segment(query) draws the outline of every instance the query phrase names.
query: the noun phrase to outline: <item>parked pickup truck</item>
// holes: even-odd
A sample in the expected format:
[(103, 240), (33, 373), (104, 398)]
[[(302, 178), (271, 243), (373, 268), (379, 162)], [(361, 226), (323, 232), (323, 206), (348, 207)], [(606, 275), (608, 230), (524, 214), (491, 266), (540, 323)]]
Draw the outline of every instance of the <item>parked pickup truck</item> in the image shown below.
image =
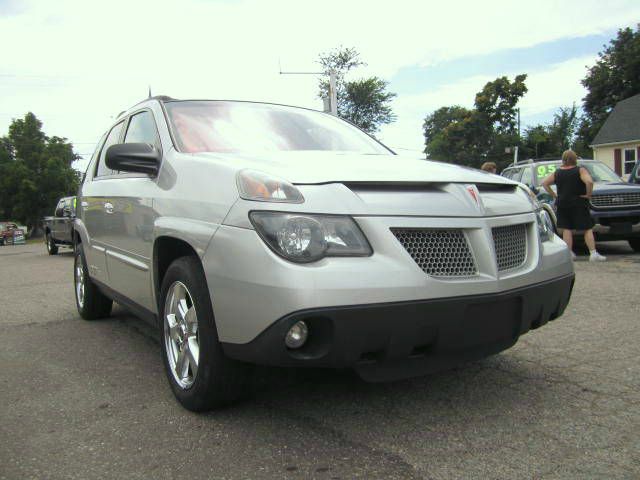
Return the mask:
[[(640, 252), (640, 185), (636, 184), (635, 169), (629, 182), (623, 182), (619, 176), (601, 161), (582, 159), (577, 163), (588, 170), (594, 182), (592, 197), (590, 201), (590, 211), (595, 224), (593, 231), (597, 241), (622, 240), (627, 240), (632, 249)], [(561, 160), (526, 160), (506, 169), (501, 173), (505, 177), (526, 184), (536, 195), (544, 208), (551, 209), (553, 199), (544, 190), (541, 186), (543, 180), (561, 166)]]
[(352, 125), (333, 116), (306, 109), (259, 103), (224, 101), (181, 101), (152, 97), (120, 115), (97, 146), (80, 189), (75, 230), (74, 292), (80, 317), (88, 320), (109, 316), (114, 300), (156, 325), (167, 377), (176, 398), (188, 409), (200, 411), (231, 403), (242, 394), (251, 375), (250, 364), (296, 367), (352, 368), (367, 381), (386, 381), (426, 374), (494, 354), (513, 346), (521, 335), (561, 316), (569, 300), (574, 277), (573, 264), (566, 244), (554, 234), (550, 217), (520, 184), (498, 176), (426, 160), (402, 158)]
[(45, 234), (45, 242), (47, 250), (50, 255), (54, 255), (58, 253), (58, 246), (73, 246), (74, 221), (76, 216), (76, 196), (61, 198), (57, 205), (53, 216), (43, 218), (43, 223)]

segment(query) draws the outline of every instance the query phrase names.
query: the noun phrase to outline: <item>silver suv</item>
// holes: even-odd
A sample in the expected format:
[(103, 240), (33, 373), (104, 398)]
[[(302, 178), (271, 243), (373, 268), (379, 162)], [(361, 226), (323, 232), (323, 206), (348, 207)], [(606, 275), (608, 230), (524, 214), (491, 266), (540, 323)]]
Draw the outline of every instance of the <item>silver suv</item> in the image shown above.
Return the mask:
[(367, 381), (384, 381), (429, 373), (502, 351), (514, 345), (520, 335), (560, 316), (569, 302), (574, 276), (569, 250), (553, 233), (550, 220), (529, 193), (513, 181), (497, 176), (441, 163), (402, 158), (349, 123), (321, 112), (272, 104), (223, 101), (181, 101), (160, 97), (146, 100), (120, 115), (98, 145), (79, 192), (74, 276), (77, 308), (84, 319), (109, 316), (113, 299), (158, 326), (167, 377), (178, 400), (188, 409), (200, 411), (231, 403), (244, 391), (251, 364), (353, 368)]

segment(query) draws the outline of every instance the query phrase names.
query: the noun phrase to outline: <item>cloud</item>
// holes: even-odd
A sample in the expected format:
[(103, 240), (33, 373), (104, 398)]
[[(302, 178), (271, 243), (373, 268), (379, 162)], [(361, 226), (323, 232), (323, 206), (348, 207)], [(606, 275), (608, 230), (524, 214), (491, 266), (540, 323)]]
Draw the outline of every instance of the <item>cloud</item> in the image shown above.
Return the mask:
[[(393, 2), (272, 0), (218, 1), (187, 0), (170, 2), (161, 0), (93, 2), (82, 0), (22, 1), (19, 9), (0, 9), (0, 43), (3, 47), (3, 60), (0, 66), (0, 135), (12, 119), (31, 110), (43, 120), (46, 133), (65, 136), (78, 143), (80, 153), (87, 153), (117, 113), (145, 97), (150, 84), (154, 94), (167, 94), (181, 98), (218, 98), (249, 99), (321, 108), (321, 101), (316, 97), (317, 81), (313, 76), (285, 76), (278, 73), (279, 59), (285, 69), (315, 71), (317, 54), (340, 45), (356, 47), (369, 65), (357, 75), (375, 75), (390, 79), (401, 67), (432, 64), (466, 56), (484, 54), (504, 48), (526, 47), (550, 40), (592, 34), (629, 24), (631, 19), (640, 17), (640, 5), (636, 1), (522, 2), (503, 1), (421, 2), (398, 0)], [(386, 129), (384, 133), (408, 129), (420, 131), (422, 118), (439, 95), (440, 104), (459, 103), (477, 91), (482, 79), (468, 78), (435, 94), (396, 99), (399, 123)]]

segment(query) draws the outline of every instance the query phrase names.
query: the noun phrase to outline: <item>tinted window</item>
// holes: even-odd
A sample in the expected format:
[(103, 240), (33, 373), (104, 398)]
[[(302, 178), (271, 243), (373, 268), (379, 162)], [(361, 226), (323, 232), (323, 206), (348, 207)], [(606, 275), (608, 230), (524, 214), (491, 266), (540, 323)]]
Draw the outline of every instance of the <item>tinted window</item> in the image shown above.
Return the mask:
[(144, 111), (131, 116), (124, 143), (147, 143), (157, 145), (157, 133), (153, 115), (150, 111)]
[(63, 215), (64, 203), (64, 199), (61, 199), (57, 205), (56, 207), (55, 214), (56, 217), (62, 217)]
[(101, 151), (99, 160), (95, 176), (98, 177), (108, 175), (112, 175), (118, 173), (108, 168), (104, 163), (106, 151), (108, 147), (119, 142), (120, 134), (122, 130), (123, 126), (123, 121), (113, 127), (108, 136), (105, 142)]

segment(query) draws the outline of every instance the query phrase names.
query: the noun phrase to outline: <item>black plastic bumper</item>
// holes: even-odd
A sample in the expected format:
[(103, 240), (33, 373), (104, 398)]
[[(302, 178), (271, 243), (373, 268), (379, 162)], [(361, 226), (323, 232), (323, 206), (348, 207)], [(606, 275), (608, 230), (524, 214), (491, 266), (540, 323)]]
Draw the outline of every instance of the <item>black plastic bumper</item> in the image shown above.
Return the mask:
[[(479, 359), (506, 349), (515, 344), (519, 336), (560, 316), (569, 302), (574, 279), (572, 274), (550, 281), (496, 294), (479, 295), (431, 300), (364, 305), (306, 310), (293, 313), (277, 321), (252, 341), (245, 344), (222, 343), (225, 353), (232, 358), (256, 364), (285, 366), (331, 367), (335, 368), (352, 367), (367, 381), (385, 381), (421, 375), (449, 368), (463, 362)], [(299, 320), (304, 320), (309, 328), (309, 339), (302, 348), (295, 350), (288, 349), (283, 342), (288, 329)]]

